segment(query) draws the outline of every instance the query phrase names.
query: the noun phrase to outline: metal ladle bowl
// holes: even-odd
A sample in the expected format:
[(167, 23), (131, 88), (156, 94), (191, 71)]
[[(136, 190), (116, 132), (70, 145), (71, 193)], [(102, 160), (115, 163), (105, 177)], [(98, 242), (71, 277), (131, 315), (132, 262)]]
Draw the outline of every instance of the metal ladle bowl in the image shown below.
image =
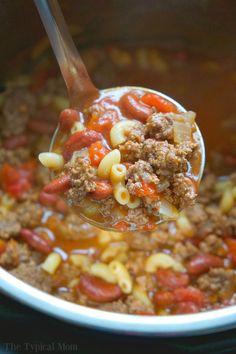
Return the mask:
[[(74, 108), (82, 111), (85, 104), (91, 103), (102, 94), (119, 89), (117, 88), (110, 88), (99, 91), (92, 82), (88, 74), (85, 66), (79, 54), (70, 34), (59, 6), (57, 0), (34, 0), (39, 12), (61, 70), (62, 75), (66, 84), (71, 108)], [(195, 140), (197, 141), (201, 158), (199, 162), (199, 169), (198, 174), (196, 177), (196, 182), (199, 183), (203, 174), (205, 163), (205, 147), (203, 138), (199, 128), (196, 123)], [(185, 108), (169, 96), (157, 91), (140, 87), (128, 86), (123, 86), (129, 90), (140, 90), (156, 94), (166, 99), (174, 104), (177, 108), (178, 112), (186, 112)], [(104, 229), (118, 231), (108, 226), (105, 226), (95, 221), (80, 213), (80, 216), (86, 221), (96, 226)], [(59, 130), (58, 126), (52, 138), (50, 146), (50, 151), (53, 151), (53, 146)], [(164, 221), (160, 219), (156, 222), (158, 224)]]

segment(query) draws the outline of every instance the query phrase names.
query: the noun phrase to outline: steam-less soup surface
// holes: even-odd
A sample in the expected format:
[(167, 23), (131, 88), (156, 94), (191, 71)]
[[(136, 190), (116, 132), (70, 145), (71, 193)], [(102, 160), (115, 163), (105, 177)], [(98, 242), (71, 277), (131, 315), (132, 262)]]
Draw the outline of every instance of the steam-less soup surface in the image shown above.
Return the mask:
[[(197, 112), (198, 122), (206, 141), (208, 154), (208, 163), (196, 203), (180, 213), (176, 221), (166, 222), (153, 231), (149, 221), (150, 229), (133, 232), (112, 232), (100, 230), (82, 221), (58, 194), (51, 194), (42, 188), (50, 182), (49, 171), (37, 162), (37, 154), (48, 149), (51, 136), (57, 125), (59, 113), (69, 106), (64, 85), (55, 69), (55, 63), (37, 46), (31, 54), (34, 59), (31, 72), (22, 76), (22, 69), (19, 65), (19, 74), (7, 82), (1, 95), (0, 200), (0, 264), (17, 277), (43, 290), (68, 301), (109, 311), (146, 315), (161, 315), (193, 313), (235, 304), (236, 280), (236, 177), (234, 173), (236, 165), (235, 103), (236, 69), (233, 60), (228, 58), (220, 59), (195, 55), (186, 51), (165, 51), (156, 48), (142, 47), (129, 48), (116, 46), (85, 49), (82, 54), (89, 71), (97, 86), (102, 88), (126, 85), (149, 87), (167, 94), (183, 104), (186, 108)], [(96, 158), (100, 159), (102, 148), (94, 146)], [(88, 213), (95, 210), (88, 207)]]

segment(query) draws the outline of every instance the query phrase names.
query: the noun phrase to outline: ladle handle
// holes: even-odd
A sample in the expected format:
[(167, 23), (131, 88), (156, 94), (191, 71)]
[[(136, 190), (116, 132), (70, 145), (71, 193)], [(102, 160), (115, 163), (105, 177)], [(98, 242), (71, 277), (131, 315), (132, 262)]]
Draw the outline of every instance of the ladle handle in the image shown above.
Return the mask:
[(85, 105), (98, 96), (98, 90), (93, 84), (89, 76), (85, 66), (76, 48), (69, 31), (57, 0), (34, 0), (47, 33), (52, 47), (58, 62), (63, 77), (67, 87), (71, 107), (76, 108), (81, 110)]

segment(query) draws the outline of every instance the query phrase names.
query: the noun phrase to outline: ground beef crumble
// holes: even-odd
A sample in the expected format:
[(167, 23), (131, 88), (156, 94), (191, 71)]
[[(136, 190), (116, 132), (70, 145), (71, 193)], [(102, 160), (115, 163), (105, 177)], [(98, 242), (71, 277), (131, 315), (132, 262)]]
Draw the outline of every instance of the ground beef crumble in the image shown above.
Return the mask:
[(123, 161), (125, 162), (129, 162), (133, 163), (141, 158), (142, 146), (143, 145), (138, 142), (134, 142), (130, 140), (119, 146), (119, 149), (121, 153)]
[(7, 93), (5, 102), (3, 106), (4, 124), (4, 128), (2, 132), (3, 135), (6, 136), (16, 135), (21, 133), (25, 130), (27, 122), (30, 116), (35, 112), (36, 108), (36, 98), (28, 89), (24, 88), (15, 88)]
[(182, 209), (186, 207), (186, 205), (189, 206), (194, 203), (195, 200), (197, 196), (193, 187), (193, 183), (192, 182), (189, 178), (184, 176), (181, 174), (176, 174), (173, 179), (173, 182), (171, 183), (172, 187), (172, 191), (170, 201), (178, 208)]
[(148, 118), (145, 129), (146, 131), (146, 135), (157, 140), (167, 140), (172, 141), (173, 139), (173, 122), (172, 113), (165, 113), (167, 114), (161, 113), (154, 113)]
[(27, 244), (23, 243), (21, 243), (13, 239), (12, 239), (7, 243), (5, 252), (0, 255), (0, 265), (8, 269), (12, 269), (17, 267), (22, 264), (30, 262), (31, 258), (31, 253), (29, 248)]
[(114, 301), (110, 303), (106, 303), (99, 306), (98, 308), (101, 310), (112, 312), (123, 313), (127, 313), (129, 309), (128, 305), (123, 302), (124, 301), (119, 300), (118, 301)]
[(23, 228), (27, 227), (32, 228), (38, 225), (40, 221), (43, 211), (39, 204), (34, 203), (30, 200), (26, 200), (26, 201), (19, 204), (16, 209), (15, 212), (17, 216), (17, 219)]
[(9, 239), (9, 238), (17, 236), (21, 228), (21, 225), (17, 217), (17, 214), (13, 212), (7, 211), (9, 212), (4, 212), (0, 210), (0, 238), (5, 239)]
[(126, 187), (130, 193), (135, 195), (137, 190), (141, 187), (141, 183), (142, 181), (148, 183), (154, 183), (157, 187), (159, 181), (158, 177), (153, 173), (153, 169), (151, 165), (149, 163), (142, 160), (139, 160), (133, 165), (128, 169), (126, 177), (127, 181)]
[(203, 275), (198, 278), (197, 283), (200, 289), (204, 291), (216, 292), (217, 290), (220, 293), (224, 293), (228, 292), (230, 287), (234, 285), (236, 281), (236, 277), (233, 271), (231, 270), (226, 269), (222, 268), (212, 268), (208, 273)]
[(39, 289), (50, 293), (52, 288), (52, 283), (49, 275), (41, 269), (40, 265), (35, 264), (32, 260), (31, 262), (27, 263), (20, 263), (18, 267), (11, 271), (10, 273), (18, 278)]
[(128, 309), (129, 313), (134, 314), (144, 313), (148, 313), (152, 314), (153, 312), (153, 308), (145, 304), (141, 301), (140, 300), (135, 298), (133, 295), (129, 295), (126, 299), (125, 303), (127, 304)]
[(66, 167), (66, 171), (69, 175), (71, 179), (72, 186), (67, 193), (68, 201), (70, 205), (78, 205), (79, 202), (83, 200), (87, 193), (95, 191), (96, 185), (94, 181), (95, 177), (95, 170), (91, 165), (89, 159), (85, 157), (78, 157), (68, 163)]
[(15, 166), (19, 166), (20, 164), (29, 160), (30, 156), (30, 150), (25, 148), (19, 148), (12, 150), (8, 150), (0, 147), (0, 166), (4, 163), (8, 163)]

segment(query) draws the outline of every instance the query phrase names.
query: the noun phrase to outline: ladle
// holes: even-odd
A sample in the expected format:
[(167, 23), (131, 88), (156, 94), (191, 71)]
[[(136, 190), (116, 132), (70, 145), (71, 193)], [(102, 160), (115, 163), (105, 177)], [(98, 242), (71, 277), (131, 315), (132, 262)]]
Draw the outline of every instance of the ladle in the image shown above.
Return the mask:
[[(91, 80), (69, 32), (57, 0), (34, 0), (36, 6), (38, 10), (47, 33), (52, 47), (59, 65), (63, 77), (67, 87), (70, 105), (70, 107), (82, 111), (85, 105), (87, 105), (95, 99), (101, 96), (109, 90), (116, 90), (116, 88), (111, 88), (104, 90), (98, 90), (94, 85)], [(205, 152), (204, 141), (197, 125), (196, 126), (196, 131), (201, 157), (199, 172), (197, 179), (198, 183), (200, 181), (203, 173), (205, 162)], [(144, 90), (153, 93), (155, 93), (175, 104), (179, 112), (186, 112), (186, 110), (177, 102), (168, 96), (157, 91), (139, 87), (132, 87), (124, 86), (128, 89), (137, 90)], [(94, 221), (83, 215), (81, 215), (85, 220), (99, 227), (105, 227)], [(52, 149), (58, 130), (56, 130), (52, 139), (51, 148)], [(110, 227), (106, 227), (107, 229), (111, 229)]]

